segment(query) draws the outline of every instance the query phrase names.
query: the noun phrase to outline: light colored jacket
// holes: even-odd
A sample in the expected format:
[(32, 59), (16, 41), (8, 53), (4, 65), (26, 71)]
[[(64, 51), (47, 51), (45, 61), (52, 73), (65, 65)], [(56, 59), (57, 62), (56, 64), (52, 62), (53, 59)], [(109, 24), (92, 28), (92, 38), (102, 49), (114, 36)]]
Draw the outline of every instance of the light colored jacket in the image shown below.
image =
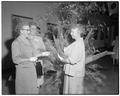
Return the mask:
[(12, 44), (12, 59), (13, 61), (16, 65), (16, 73), (15, 88), (16, 94), (21, 94), (19, 95), (24, 94), (24, 95), (31, 94), (38, 94), (37, 81), (37, 76), (36, 72), (35, 65), (33, 62), (29, 61), (27, 61), (21, 62), (22, 57), (23, 58), (26, 59), (24, 58), (29, 58), (33, 56), (33, 50), (32, 45), (27, 41), (29, 40), (23, 39), (19, 36)]
[(84, 43), (82, 38), (81, 38), (77, 40), (67, 47), (64, 48), (64, 52), (66, 56), (67, 55), (71, 63), (72, 64), (66, 64), (64, 67), (65, 74), (78, 77), (83, 77), (85, 74), (85, 48)]

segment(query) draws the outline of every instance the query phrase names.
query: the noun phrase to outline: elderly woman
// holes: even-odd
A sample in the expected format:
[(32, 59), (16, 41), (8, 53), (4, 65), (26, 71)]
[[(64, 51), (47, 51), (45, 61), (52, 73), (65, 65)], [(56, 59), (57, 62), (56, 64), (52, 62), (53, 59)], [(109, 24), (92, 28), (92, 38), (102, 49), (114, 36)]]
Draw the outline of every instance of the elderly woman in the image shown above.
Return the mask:
[(67, 58), (62, 58), (59, 54), (58, 56), (62, 61), (66, 62), (65, 67), (64, 65), (65, 69), (64, 68), (65, 73), (64, 86), (63, 94), (83, 94), (83, 83), (85, 72), (85, 48), (84, 44), (83, 39), (81, 36), (81, 34), (82, 34), (84, 30), (83, 31), (84, 27), (82, 25), (74, 24), (76, 25), (72, 25), (71, 30), (71, 35), (74, 40), (75, 38), (75, 41), (71, 44), (68, 46), (64, 48), (64, 53), (66, 57)]
[(37, 57), (35, 56), (33, 56), (33, 47), (28, 38), (29, 36), (30, 30), (29, 23), (25, 22), (22, 22), (19, 26), (19, 30), (20, 32), (18, 37), (13, 41), (12, 46), (12, 57), (13, 61), (16, 65), (16, 77), (15, 84), (16, 94), (25, 94), (23, 95), (30, 94), (38, 94), (37, 82), (37, 78), (35, 66), (35, 62), (37, 59)]

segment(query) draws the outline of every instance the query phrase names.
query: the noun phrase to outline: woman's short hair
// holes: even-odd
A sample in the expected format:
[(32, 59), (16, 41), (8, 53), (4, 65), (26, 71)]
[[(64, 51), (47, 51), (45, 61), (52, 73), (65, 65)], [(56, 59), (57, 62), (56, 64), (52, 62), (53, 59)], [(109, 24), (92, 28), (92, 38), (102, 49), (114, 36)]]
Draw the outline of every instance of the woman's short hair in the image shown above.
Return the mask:
[(70, 28), (71, 29), (77, 29), (75, 28), (81, 29), (85, 29), (85, 26), (81, 24), (72, 24)]
[(80, 34), (82, 38), (85, 31), (85, 25), (79, 24), (71, 24), (70, 30), (73, 29), (79, 28), (77, 29), (82, 31), (82, 33)]
[(18, 28), (20, 31), (23, 27), (24, 26), (29, 26), (29, 22), (21, 22), (18, 24)]
[(24, 22), (26, 21), (22, 22), (19, 22), (16, 26), (14, 34), (13, 32), (13, 37), (16, 38), (19, 36), (20, 32), (20, 31), (23, 27), (24, 26), (29, 26), (29, 22)]

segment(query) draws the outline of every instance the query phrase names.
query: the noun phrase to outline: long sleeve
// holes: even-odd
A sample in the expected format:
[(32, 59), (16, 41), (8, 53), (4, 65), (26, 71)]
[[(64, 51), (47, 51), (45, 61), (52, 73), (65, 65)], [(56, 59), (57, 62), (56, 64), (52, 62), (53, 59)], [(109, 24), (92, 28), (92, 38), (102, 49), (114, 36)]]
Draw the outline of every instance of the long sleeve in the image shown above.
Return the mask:
[(12, 44), (12, 58), (14, 63), (16, 64), (20, 64), (21, 62), (20, 52), (20, 48), (18, 42), (14, 41)]

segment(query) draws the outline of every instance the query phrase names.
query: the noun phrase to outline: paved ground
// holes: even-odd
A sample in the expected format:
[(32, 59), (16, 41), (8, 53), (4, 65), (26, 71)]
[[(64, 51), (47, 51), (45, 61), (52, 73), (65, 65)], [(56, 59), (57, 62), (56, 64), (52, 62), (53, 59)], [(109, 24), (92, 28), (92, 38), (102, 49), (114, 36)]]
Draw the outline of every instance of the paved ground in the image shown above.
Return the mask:
[[(111, 56), (106, 56), (94, 62), (101, 65), (101, 67), (102, 65), (104, 69), (101, 70), (102, 73), (107, 77), (105, 81), (105, 85), (106, 86), (102, 87), (101, 88), (102, 91), (99, 92), (95, 91), (91, 93), (90, 92), (86, 94), (103, 94), (101, 95), (108, 94), (106, 95), (115, 94), (119, 94), (119, 67), (118, 65), (114, 65), (113, 67), (112, 60), (110, 57)], [(10, 81), (12, 82), (7, 82), (6, 80), (8, 76), (8, 74), (6, 71), (5, 74), (2, 75), (2, 94), (14, 94), (14, 82)], [(89, 82), (88, 86), (92, 86)]]
[[(99, 92), (93, 91), (95, 92), (89, 94), (100, 94), (102, 95), (107, 94), (107, 95), (114, 94), (118, 94), (119, 92), (119, 67), (120, 66), (116, 65), (113, 66), (111, 57), (110, 56), (106, 56), (94, 62), (95, 63), (100, 65), (103, 66), (104, 70), (103, 68), (101, 71), (106, 77), (105, 81), (103, 82), (105, 82), (105, 86), (101, 87), (101, 91)], [(92, 86), (90, 83), (88, 86)]]

